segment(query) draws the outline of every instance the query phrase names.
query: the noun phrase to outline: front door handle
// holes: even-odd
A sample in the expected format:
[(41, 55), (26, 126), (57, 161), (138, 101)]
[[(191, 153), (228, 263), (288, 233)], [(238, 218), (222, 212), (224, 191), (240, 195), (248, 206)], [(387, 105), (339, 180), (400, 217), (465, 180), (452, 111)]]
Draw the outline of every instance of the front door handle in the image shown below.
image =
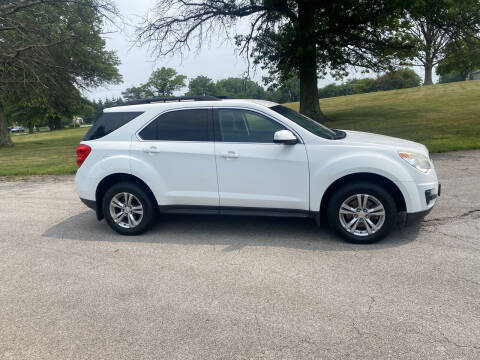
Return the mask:
[(221, 157), (228, 159), (236, 159), (240, 156), (235, 152), (233, 151), (229, 151), (220, 155), (223, 156)]
[(161, 151), (157, 146), (152, 145), (150, 146), (149, 146), (143, 149), (143, 151), (150, 154), (162, 152)]

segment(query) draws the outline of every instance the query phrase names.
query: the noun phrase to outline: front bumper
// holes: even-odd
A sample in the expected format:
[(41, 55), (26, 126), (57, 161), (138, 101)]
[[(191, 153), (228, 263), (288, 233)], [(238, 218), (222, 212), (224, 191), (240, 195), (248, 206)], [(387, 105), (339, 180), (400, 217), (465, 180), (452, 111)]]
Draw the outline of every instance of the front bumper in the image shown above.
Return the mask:
[(425, 216), (429, 214), (433, 208), (435, 203), (436, 203), (437, 199), (441, 194), (441, 185), (439, 182), (436, 189), (429, 189), (424, 191), (425, 197), (425, 201), (428, 208), (424, 210), (416, 212), (411, 212), (406, 214), (406, 218), (405, 221), (406, 225), (410, 225), (418, 223), (423, 220)]

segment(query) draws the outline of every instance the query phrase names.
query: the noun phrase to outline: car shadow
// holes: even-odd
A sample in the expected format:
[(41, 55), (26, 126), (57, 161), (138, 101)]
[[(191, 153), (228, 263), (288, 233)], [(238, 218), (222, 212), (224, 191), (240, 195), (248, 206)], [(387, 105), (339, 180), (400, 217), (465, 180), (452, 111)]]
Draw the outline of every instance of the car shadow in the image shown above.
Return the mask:
[(248, 246), (279, 247), (325, 251), (355, 251), (390, 248), (406, 245), (416, 239), (418, 235), (418, 226), (410, 227), (398, 226), (392, 234), (379, 243), (366, 245), (359, 245), (347, 243), (324, 226), (319, 228), (312, 219), (291, 218), (255, 217), (207, 215), (162, 215), (156, 225), (146, 233), (138, 236), (122, 236), (112, 231), (104, 221), (98, 222), (93, 212), (87, 211), (72, 216), (49, 228), (43, 235), (45, 237), (86, 241), (154, 243), (163, 244), (167, 243), (185, 245), (213, 245), (224, 246), (223, 251), (233, 251)]

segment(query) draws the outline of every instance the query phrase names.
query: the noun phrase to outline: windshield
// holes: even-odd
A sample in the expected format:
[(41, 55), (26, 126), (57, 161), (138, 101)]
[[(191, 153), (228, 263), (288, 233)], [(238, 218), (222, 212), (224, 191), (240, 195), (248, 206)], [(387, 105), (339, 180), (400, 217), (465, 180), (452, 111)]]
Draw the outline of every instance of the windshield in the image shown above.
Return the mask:
[(314, 134), (323, 138), (330, 139), (336, 139), (336, 132), (307, 117), (291, 109), (281, 105), (276, 105), (270, 108), (270, 109), (280, 114), (285, 117), (294, 122), (308, 131)]

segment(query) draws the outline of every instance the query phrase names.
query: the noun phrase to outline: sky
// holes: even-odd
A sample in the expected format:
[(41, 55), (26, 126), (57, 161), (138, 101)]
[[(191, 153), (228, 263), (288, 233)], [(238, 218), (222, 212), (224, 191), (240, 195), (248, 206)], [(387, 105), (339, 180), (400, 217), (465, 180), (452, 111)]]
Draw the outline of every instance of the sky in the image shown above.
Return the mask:
[[(134, 27), (128, 24), (141, 24), (141, 18), (146, 15), (155, 5), (156, 0), (115, 0), (117, 7), (127, 24), (116, 27), (110, 26), (105, 30), (108, 34), (104, 35), (109, 50), (115, 50), (120, 59), (121, 63), (119, 70), (123, 77), (123, 83), (119, 85), (110, 85), (93, 89), (85, 93), (88, 98), (93, 99), (119, 97), (122, 91), (129, 87), (136, 86), (146, 82), (152, 71), (163, 66), (173, 68), (180, 74), (186, 75), (188, 80), (199, 75), (204, 75), (215, 80), (231, 77), (241, 77), (248, 69), (247, 61), (242, 57), (238, 55), (232, 41), (214, 41), (206, 46), (198, 53), (194, 51), (184, 54), (183, 59), (179, 56), (173, 56), (157, 58), (147, 47), (138, 47), (133, 44), (134, 36)], [(253, 80), (261, 83), (263, 72), (259, 69), (251, 69), (250, 76)], [(334, 81), (330, 76), (319, 81), (319, 86), (323, 86)], [(367, 76), (373, 76), (353, 72), (351, 77), (361, 78)], [(416, 70), (422, 78), (421, 68), (416, 68)], [(187, 92), (185, 88), (181, 93)]]
[[(147, 80), (152, 71), (163, 66), (173, 68), (180, 74), (186, 75), (190, 79), (200, 75), (204, 75), (216, 80), (229, 77), (241, 77), (248, 68), (246, 60), (236, 54), (235, 48), (231, 42), (225, 41), (209, 44), (198, 53), (194, 51), (184, 54), (183, 59), (179, 56), (156, 58), (147, 47), (141, 47), (133, 46), (134, 34), (133, 26), (127, 25), (118, 30), (109, 25), (105, 37), (108, 49), (116, 51), (121, 61), (119, 70), (123, 77), (123, 83), (119, 85), (111, 85), (90, 90), (85, 94), (90, 99), (118, 97), (122, 91), (131, 86), (137, 86)], [(141, 16), (145, 16), (155, 4), (155, 0), (116, 0), (115, 2), (120, 12), (130, 23), (135, 24), (141, 23)], [(251, 79), (260, 82), (263, 75), (259, 71), (251, 72)]]

